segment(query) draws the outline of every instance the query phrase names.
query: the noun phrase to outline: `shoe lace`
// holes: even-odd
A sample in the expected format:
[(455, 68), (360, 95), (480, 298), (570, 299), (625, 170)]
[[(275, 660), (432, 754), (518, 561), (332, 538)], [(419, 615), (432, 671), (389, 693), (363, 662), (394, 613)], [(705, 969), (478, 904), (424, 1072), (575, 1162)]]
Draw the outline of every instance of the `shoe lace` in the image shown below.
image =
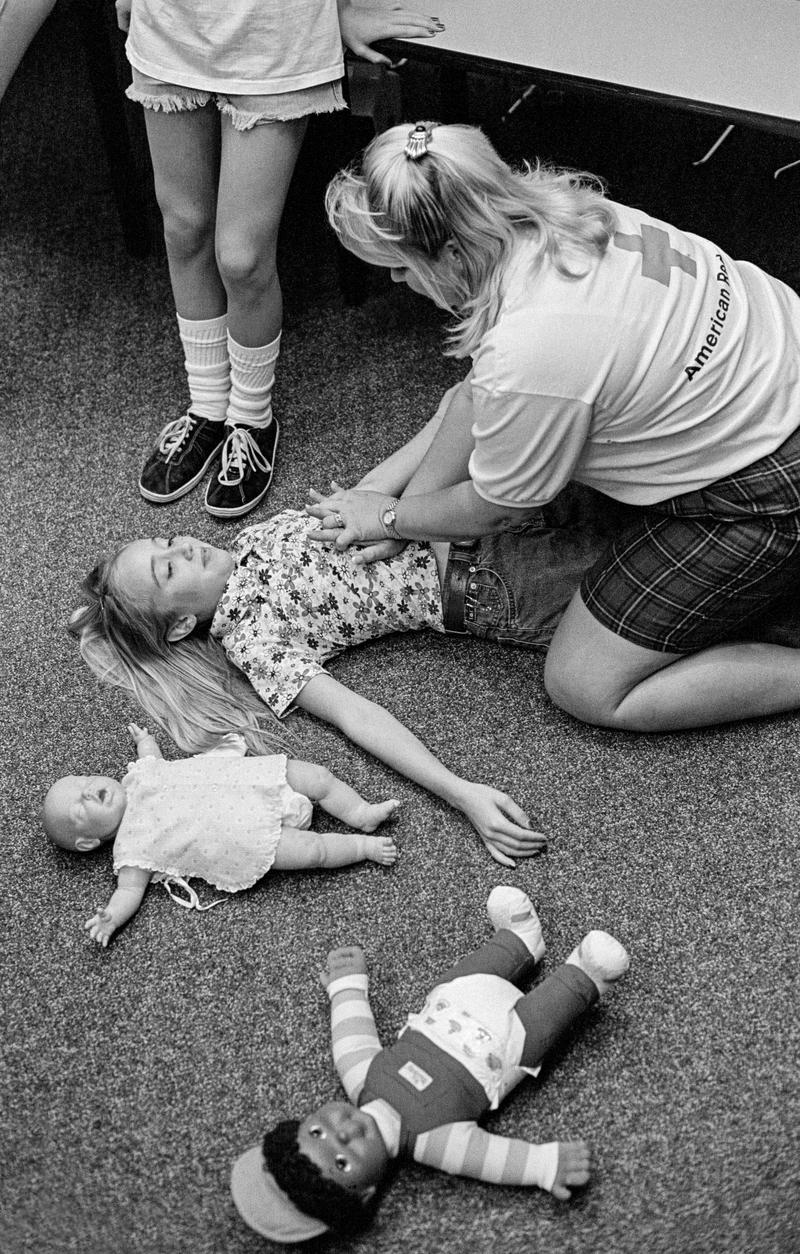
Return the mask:
[(270, 463), (265, 456), (248, 428), (236, 426), (232, 429), (223, 446), (221, 457), (221, 468), (218, 478), (221, 485), (234, 486), (242, 482), (247, 468), (267, 472), (271, 469)]
[(195, 426), (197, 420), (188, 412), (179, 418), (168, 423), (163, 429), (159, 438), (159, 451), (167, 461), (178, 451)]

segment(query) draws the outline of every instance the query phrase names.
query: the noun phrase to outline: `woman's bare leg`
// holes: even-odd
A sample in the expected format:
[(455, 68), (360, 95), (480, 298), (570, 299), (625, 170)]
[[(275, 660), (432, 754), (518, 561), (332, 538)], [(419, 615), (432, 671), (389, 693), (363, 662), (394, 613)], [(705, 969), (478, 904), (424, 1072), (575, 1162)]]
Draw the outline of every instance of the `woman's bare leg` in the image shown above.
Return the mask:
[(552, 640), (545, 667), (545, 685), (553, 702), (583, 722), (622, 730), (648, 732), (681, 730), (800, 709), (800, 650), (767, 643), (738, 642), (716, 645), (690, 655), (650, 651), (615, 634), (593, 617), (577, 592)]

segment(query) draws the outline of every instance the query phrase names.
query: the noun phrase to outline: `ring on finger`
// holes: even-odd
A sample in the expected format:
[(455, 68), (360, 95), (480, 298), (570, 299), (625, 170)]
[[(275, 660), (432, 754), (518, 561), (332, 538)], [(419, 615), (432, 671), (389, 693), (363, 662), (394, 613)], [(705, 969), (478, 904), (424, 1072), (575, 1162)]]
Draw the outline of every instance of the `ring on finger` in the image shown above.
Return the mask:
[(342, 515), (340, 512), (334, 511), (333, 516), (335, 523), (336, 527), (342, 529), (346, 526)]

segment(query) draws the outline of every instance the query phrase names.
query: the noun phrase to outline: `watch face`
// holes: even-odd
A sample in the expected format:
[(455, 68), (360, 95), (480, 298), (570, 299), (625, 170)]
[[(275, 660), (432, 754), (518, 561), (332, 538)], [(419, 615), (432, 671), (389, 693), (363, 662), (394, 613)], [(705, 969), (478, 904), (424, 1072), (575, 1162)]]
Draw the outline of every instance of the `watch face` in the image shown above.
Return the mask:
[(396, 515), (395, 507), (389, 507), (382, 512), (381, 521), (384, 526), (388, 528), (394, 526)]

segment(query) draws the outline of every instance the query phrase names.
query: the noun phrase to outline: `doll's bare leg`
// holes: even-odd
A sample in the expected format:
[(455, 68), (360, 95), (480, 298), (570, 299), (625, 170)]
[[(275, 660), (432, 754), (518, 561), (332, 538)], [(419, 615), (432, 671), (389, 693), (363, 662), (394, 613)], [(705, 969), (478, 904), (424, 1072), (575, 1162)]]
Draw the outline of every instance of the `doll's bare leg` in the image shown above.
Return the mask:
[(369, 860), (384, 865), (391, 865), (397, 860), (398, 850), (391, 837), (363, 835), (359, 833), (320, 833), (283, 826), (272, 868), (279, 870), (333, 869)]
[(393, 815), (401, 803), (394, 799), (375, 804), (369, 803), (347, 784), (340, 780), (324, 767), (292, 758), (287, 764), (287, 780), (291, 787), (325, 810), (334, 817), (361, 831), (370, 832)]

